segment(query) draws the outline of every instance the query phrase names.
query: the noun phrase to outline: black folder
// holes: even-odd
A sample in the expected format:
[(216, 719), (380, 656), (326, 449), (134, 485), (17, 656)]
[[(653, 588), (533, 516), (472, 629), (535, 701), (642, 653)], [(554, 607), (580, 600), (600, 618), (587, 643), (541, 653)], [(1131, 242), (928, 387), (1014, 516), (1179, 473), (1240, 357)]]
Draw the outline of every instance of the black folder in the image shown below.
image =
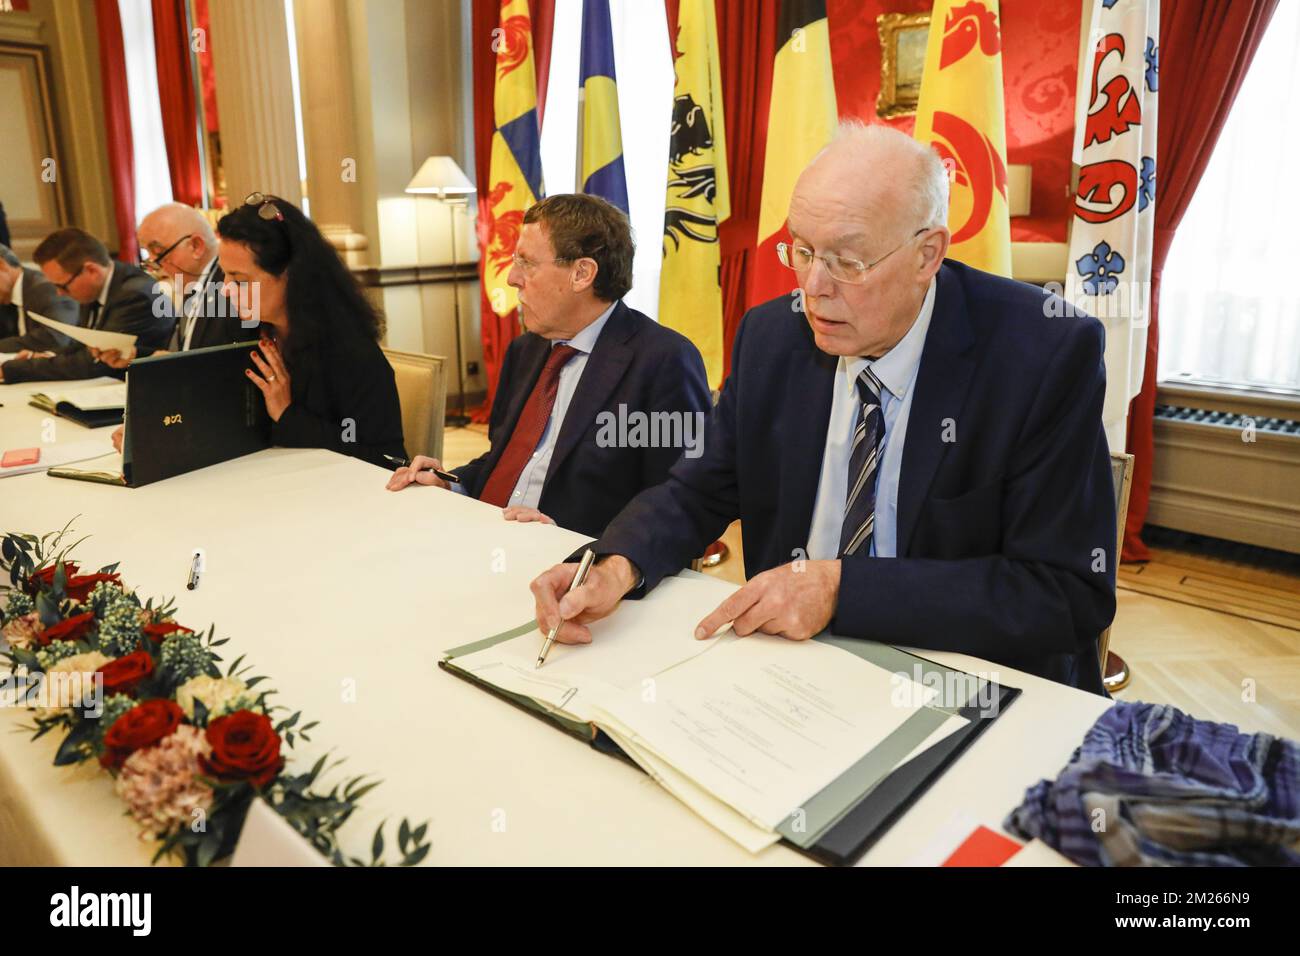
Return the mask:
[(270, 443), (270, 423), (261, 394), (244, 372), (251, 367), (250, 352), (257, 344), (250, 342), (156, 355), (133, 361), (127, 371), (122, 473), (100, 472), (69, 466), (48, 469), (48, 476), (138, 487), (265, 449)]

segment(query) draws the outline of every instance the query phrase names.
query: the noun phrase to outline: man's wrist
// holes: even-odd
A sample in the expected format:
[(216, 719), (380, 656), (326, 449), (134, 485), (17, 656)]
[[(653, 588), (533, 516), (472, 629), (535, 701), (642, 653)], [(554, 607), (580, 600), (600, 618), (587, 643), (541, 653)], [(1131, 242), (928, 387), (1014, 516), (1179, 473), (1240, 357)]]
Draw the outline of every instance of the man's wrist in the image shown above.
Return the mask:
[(643, 576), (638, 568), (628, 559), (622, 555), (612, 554), (601, 558), (598, 563), (614, 574), (621, 587), (621, 594), (625, 595), (640, 586), (643, 581)]

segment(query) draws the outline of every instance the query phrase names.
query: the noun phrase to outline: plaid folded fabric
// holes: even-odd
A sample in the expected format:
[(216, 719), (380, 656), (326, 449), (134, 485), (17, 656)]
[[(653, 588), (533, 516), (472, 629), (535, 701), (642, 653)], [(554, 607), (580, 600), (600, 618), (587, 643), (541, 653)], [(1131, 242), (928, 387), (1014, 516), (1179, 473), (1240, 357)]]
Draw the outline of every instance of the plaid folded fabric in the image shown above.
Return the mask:
[(1003, 825), (1022, 838), (1039, 838), (1078, 864), (1114, 866), (1193, 866), (1300, 865), (1300, 744), (1267, 734), (1241, 734), (1234, 725), (1197, 720), (1168, 705), (1118, 702), (1097, 720), (1056, 780), (1035, 783)]

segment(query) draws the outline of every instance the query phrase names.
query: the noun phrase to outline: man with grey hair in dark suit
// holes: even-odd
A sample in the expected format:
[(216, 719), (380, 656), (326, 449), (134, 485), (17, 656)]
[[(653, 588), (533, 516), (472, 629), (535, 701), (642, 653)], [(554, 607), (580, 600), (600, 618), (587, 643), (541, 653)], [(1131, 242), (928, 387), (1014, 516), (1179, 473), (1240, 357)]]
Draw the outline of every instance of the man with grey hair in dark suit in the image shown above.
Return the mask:
[(74, 300), (60, 294), (51, 282), (38, 270), (23, 267), (20, 260), (7, 245), (0, 244), (0, 354), (35, 353), (59, 349), (69, 344), (71, 339), (46, 326), (28, 319), (29, 312), (69, 325), (76, 325), (79, 317), (78, 305)]

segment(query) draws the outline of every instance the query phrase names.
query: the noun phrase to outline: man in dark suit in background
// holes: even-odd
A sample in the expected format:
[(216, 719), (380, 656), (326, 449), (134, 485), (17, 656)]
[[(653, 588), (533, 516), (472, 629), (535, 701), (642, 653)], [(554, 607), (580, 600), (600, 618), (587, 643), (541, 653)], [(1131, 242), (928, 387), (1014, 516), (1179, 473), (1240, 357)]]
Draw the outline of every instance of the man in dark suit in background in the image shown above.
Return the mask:
[[(97, 239), (79, 228), (69, 227), (50, 234), (32, 254), (45, 276), (59, 289), (82, 305), (79, 325), (89, 328), (137, 335), (139, 345), (151, 348), (164, 347), (175, 324), (172, 309), (156, 281), (134, 266), (111, 259), (105, 246)], [(52, 355), (11, 360), (0, 367), (0, 380), (9, 383), (28, 381), (81, 379), (114, 373), (111, 367), (96, 360), (87, 347), (75, 342), (54, 350)]]
[[(512, 341), (505, 356), (490, 419), (490, 451), (456, 470), (461, 492), (503, 507), (508, 520), (541, 520), (595, 536), (636, 493), (663, 480), (677, 456), (698, 454), (710, 399), (703, 359), (691, 341), (622, 303), (631, 286), (634, 247), (627, 216), (602, 198), (566, 193), (539, 201), (525, 215), (508, 282), (517, 289), (526, 333)], [(387, 487), (396, 491), (415, 483), (449, 486), (424, 468), (441, 464), (422, 455), (394, 474)]]
[(59, 294), (57, 290), (41, 272), (22, 267), (21, 262), (8, 246), (0, 243), (0, 353), (32, 353), (50, 351), (66, 346), (72, 340), (45, 325), (28, 320), (28, 311), (58, 322), (75, 326), (80, 316), (76, 301)]
[(751, 309), (738, 331), (729, 378), (709, 424), (703, 457), (678, 461), (666, 482), (639, 495), (592, 546), (600, 558), (584, 586), (566, 595), (574, 565), (557, 565), (532, 583), (541, 629), (563, 618), (559, 641), (590, 642), (588, 623), (612, 612), (624, 596), (639, 597), (682, 568), (735, 518), (741, 518), (748, 583), (700, 622), (696, 637), (707, 637), (731, 621), (739, 635), (762, 632), (802, 641), (829, 627), (837, 635), (973, 655), (1103, 694), (1096, 641), (1114, 615), (1116, 517), (1107, 445), (1100, 417), (1105, 385), (1102, 324), (1066, 310), (1043, 290), (943, 260), (949, 245), (947, 172), (931, 149), (892, 129), (851, 124), (803, 171), (792, 198), (782, 260), (796, 271), (800, 292)]

